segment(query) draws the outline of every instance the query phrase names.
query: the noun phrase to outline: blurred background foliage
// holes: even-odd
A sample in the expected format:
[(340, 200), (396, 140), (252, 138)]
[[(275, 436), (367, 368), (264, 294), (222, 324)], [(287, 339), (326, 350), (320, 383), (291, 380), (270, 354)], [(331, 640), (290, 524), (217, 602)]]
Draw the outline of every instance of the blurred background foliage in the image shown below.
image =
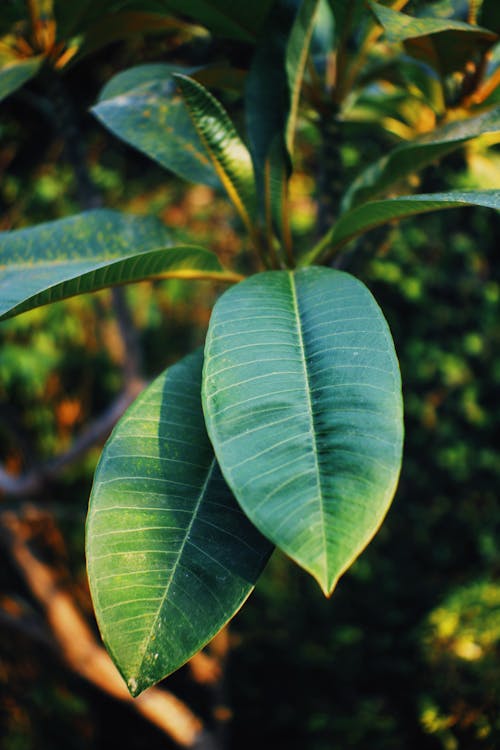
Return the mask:
[[(405, 461), (396, 500), (378, 536), (342, 580), (331, 601), (324, 600), (314, 581), (276, 553), (248, 603), (233, 621), (225, 689), (231, 710), (230, 746), (243, 750), (262, 744), (299, 750), (401, 750), (493, 750), (500, 745), (500, 557), (498, 549), (500, 466), (500, 268), (498, 261), (499, 215), (478, 208), (423, 217), (371, 233), (347, 252), (346, 266), (370, 286), (391, 325), (402, 369), (406, 414)], [(47, 458), (67, 449), (83, 425), (100, 413), (120, 389), (124, 354), (108, 291), (39, 309), (3, 323), (0, 329), (0, 444), (7, 469), (15, 473), (27, 468), (35, 455)], [(0, 613), (24, 613), (33, 627), (25, 632), (13, 629), (9, 617), (0, 617), (1, 750), (95, 750), (119, 743), (123, 749), (173, 747), (157, 730), (65, 669), (46, 637), (36, 606), (15, 569), (6, 561), (0, 569)], [(87, 113), (103, 84), (116, 72), (133, 64), (171, 58), (169, 36), (118, 42), (67, 71), (64, 81), (77, 109), (82, 143), (90, 173), (105, 206), (158, 215), (180, 237), (211, 245), (226, 260), (240, 251), (239, 227), (227, 203), (207, 187), (181, 185), (154, 164), (108, 134)], [(0, 221), (3, 229), (33, 224), (80, 211), (73, 171), (63, 156), (63, 142), (36, 107), (43, 83), (36, 80), (4, 103), (0, 125)], [(138, 283), (126, 292), (140, 337), (145, 377), (152, 377), (202, 341), (218, 288), (205, 282)], [(98, 447), (47, 488), (40, 503), (48, 515), (32, 522), (48, 524), (54, 565), (71, 572), (70, 586), (81, 608), (91, 618), (83, 550), (84, 518)], [(499, 151), (484, 151), (486, 139), (480, 140), (425, 170), (420, 177), (420, 191), (499, 186)], [(305, 122), (300, 133), (299, 167), (293, 179), (293, 228), (304, 244), (315, 222), (315, 134)], [(349, 183), (361, 165), (382, 154), (389, 136), (353, 124), (341, 147), (343, 179)], [(185, 667), (166, 681), (166, 686), (208, 718), (209, 702), (204, 688), (192, 683)], [(204, 57), (208, 41), (202, 36), (191, 57)]]

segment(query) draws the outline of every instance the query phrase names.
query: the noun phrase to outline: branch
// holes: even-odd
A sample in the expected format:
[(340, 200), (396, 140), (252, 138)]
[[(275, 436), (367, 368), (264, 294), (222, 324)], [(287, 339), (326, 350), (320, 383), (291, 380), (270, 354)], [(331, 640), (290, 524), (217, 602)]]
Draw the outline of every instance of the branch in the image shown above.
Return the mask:
[(201, 720), (181, 701), (170, 692), (157, 688), (151, 688), (136, 699), (130, 696), (122, 679), (105, 650), (98, 645), (90, 628), (78, 610), (70, 594), (63, 589), (54, 570), (35, 556), (29, 546), (29, 534), (26, 530), (26, 525), (12, 512), (4, 512), (1, 518), (3, 525), (1, 538), (17, 568), (34, 596), (43, 609), (52, 634), (65, 661), (76, 673), (113, 697), (128, 704), (175, 741), (180, 746), (188, 748), (215, 748), (212, 737), (204, 730)]
[(144, 382), (138, 379), (133, 379), (128, 382), (125, 388), (111, 404), (105, 412), (87, 425), (87, 426), (67, 451), (45, 463), (28, 471), (18, 477), (8, 473), (4, 468), (0, 467), (0, 495), (3, 494), (15, 497), (24, 497), (40, 493), (49, 482), (57, 478), (65, 467), (80, 459), (93, 445), (103, 442), (108, 436), (116, 422), (144, 387)]

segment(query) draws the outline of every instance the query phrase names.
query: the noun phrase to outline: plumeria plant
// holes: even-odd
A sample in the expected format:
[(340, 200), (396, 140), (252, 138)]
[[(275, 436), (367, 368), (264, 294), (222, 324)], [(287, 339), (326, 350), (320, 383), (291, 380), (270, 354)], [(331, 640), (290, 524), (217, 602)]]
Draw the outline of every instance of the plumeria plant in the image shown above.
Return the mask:
[[(102, 208), (0, 235), (0, 314), (6, 318), (70, 296), (146, 279), (209, 279), (224, 289), (213, 309), (205, 345), (162, 373), (141, 393), (115, 427), (96, 469), (86, 529), (88, 572), (95, 611), (104, 642), (134, 697), (182, 665), (220, 630), (249, 596), (275, 546), (314, 577), (326, 596), (380, 528), (395, 493), (402, 459), (403, 417), (400, 371), (389, 328), (377, 303), (363, 282), (345, 271), (345, 249), (377, 226), (424, 212), (473, 205), (499, 210), (499, 189), (415, 194), (415, 173), (476, 137), (500, 132), (499, 6), (495, 0), (476, 3), (418, 4), (348, 0), (185, 1), (81, 2), (68, 4), (56, 1), (30, 4), (32, 20), (7, 31), (1, 43), (0, 93), (5, 97), (48, 66), (62, 75), (66, 66), (110, 40), (133, 34), (174, 30), (186, 44), (204, 34), (230, 43), (233, 63), (189, 66), (163, 62), (132, 67), (107, 82), (92, 112), (105, 127), (179, 177), (225, 191), (246, 237), (246, 250), (229, 269), (210, 248), (172, 242), (170, 231), (157, 218), (126, 215)], [(306, 249), (293, 236), (289, 192), (303, 124), (315, 133), (320, 169), (316, 193), (318, 234)], [(341, 147), (354, 126), (378, 131), (397, 143), (348, 184), (338, 183), (342, 168)], [(245, 139), (211, 89), (244, 109)]]

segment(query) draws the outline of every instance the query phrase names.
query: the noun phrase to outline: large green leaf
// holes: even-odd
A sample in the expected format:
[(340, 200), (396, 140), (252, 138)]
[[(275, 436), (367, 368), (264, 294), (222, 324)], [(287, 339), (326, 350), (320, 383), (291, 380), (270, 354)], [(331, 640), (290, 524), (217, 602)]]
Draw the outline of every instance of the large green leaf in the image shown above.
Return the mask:
[(226, 112), (217, 100), (199, 83), (184, 75), (176, 74), (174, 77), (180, 89), (195, 128), (212, 161), (215, 171), (248, 230), (252, 234), (257, 204), (254, 174), (251, 156)]
[(384, 29), (386, 34), (391, 41), (403, 41), (407, 39), (426, 36), (449, 31), (460, 31), (472, 34), (478, 38), (495, 38), (495, 33), (481, 27), (445, 17), (414, 17), (375, 2), (368, 2)]
[(290, 106), (290, 98), (285, 66), (287, 43), (296, 16), (292, 9), (280, 0), (273, 9), (255, 51), (247, 78), (245, 92), (245, 109), (246, 125), (251, 153), (254, 163), (259, 189), (262, 189), (265, 163), (272, 145), (280, 135), (283, 139)]
[(297, 121), (300, 95), (305, 69), (319, 4), (319, 0), (302, 0), (286, 46), (285, 65), (290, 96), (290, 105), (285, 128), (285, 141), (291, 157), (293, 153), (293, 146)]
[(259, 0), (259, 2), (248, 2), (248, 0), (161, 0), (161, 4), (167, 9), (188, 15), (197, 22), (205, 26), (218, 35), (248, 41), (254, 41), (262, 24), (275, 0)]
[(359, 235), (390, 221), (432, 211), (476, 205), (500, 210), (500, 190), (474, 191), (452, 191), (445, 193), (421, 194), (370, 202), (352, 209), (344, 213), (318, 245), (301, 259), (300, 265), (307, 265), (324, 260), (341, 247)]
[(479, 52), (483, 52), (493, 45), (498, 38), (497, 34), (487, 29), (456, 20), (431, 16), (427, 17), (414, 17), (374, 2), (368, 2), (383, 27), (388, 38), (395, 42), (403, 42), (408, 52), (418, 58), (425, 60), (443, 75), (464, 69), (468, 61)]
[(314, 576), (329, 596), (337, 581), (377, 531), (392, 500), (400, 468), (403, 429), (400, 374), (389, 330), (378, 306), (365, 286), (347, 273), (316, 267), (293, 272), (279, 271), (257, 274), (224, 294), (214, 308), (205, 349), (203, 402), (208, 432), (224, 476), (247, 515), (264, 534)]
[(113, 76), (105, 85), (100, 92), (98, 100), (99, 103), (107, 100), (111, 100), (122, 95), (127, 95), (142, 86), (156, 83), (167, 80), (175, 73), (183, 73), (190, 76), (196, 68), (188, 68), (177, 65), (165, 63), (146, 63), (129, 68)]
[(238, 277), (223, 268), (214, 254), (204, 248), (185, 246), (172, 247), (169, 233), (159, 221), (151, 217), (134, 217), (107, 210), (94, 210), (63, 219), (16, 231), (0, 233), (0, 319), (12, 316), (33, 308), (78, 294), (90, 292), (106, 287), (151, 278), (210, 278), (235, 281)]
[(44, 60), (43, 56), (39, 56), (30, 58), (26, 60), (11, 62), (0, 69), (0, 101), (4, 99), (16, 90), (20, 88), (37, 74)]
[(56, 16), (64, 34), (81, 32), (97, 22), (105, 14), (127, 11), (134, 11), (146, 13), (170, 14), (174, 13), (189, 17), (196, 22), (205, 26), (215, 34), (225, 37), (248, 41), (254, 40), (274, 0), (260, 0), (256, 3), (249, 3), (244, 0), (74, 0), (70, 3), (66, 0), (55, 0)]
[(480, 115), (463, 120), (452, 122), (428, 133), (412, 141), (404, 143), (370, 166), (355, 180), (346, 193), (342, 202), (343, 211), (373, 198), (386, 190), (404, 177), (417, 171), (455, 149), (467, 141), (482, 134), (500, 131), (500, 105)]
[(87, 522), (87, 563), (93, 602), (103, 639), (132, 694), (136, 695), (179, 667), (210, 640), (241, 606), (250, 593), (272, 549), (270, 543), (259, 534), (238, 507), (220, 473), (205, 429), (200, 397), (202, 353), (198, 351), (166, 371), (140, 396), (119, 422), (105, 448), (96, 472)]
[(366, 12), (364, 0), (328, 0), (333, 12), (335, 20), (336, 34), (339, 42), (343, 42), (350, 34), (353, 29), (357, 29), (362, 18)]
[(183, 100), (179, 94), (171, 72), (164, 68), (164, 75), (159, 79), (151, 79), (130, 90), (122, 90), (128, 79), (123, 78), (115, 84), (114, 90), (109, 83), (106, 91), (115, 91), (119, 88), (121, 93), (100, 101), (92, 110), (95, 115), (109, 130), (122, 139), (179, 176), (193, 182), (219, 187), (220, 183), (212, 162), (196, 131)]
[(331, 254), (356, 237), (378, 226), (394, 220), (398, 220), (415, 215), (432, 211), (475, 205), (500, 210), (500, 191), (496, 190), (476, 191), (452, 191), (444, 193), (423, 194), (370, 202), (352, 209), (343, 214), (330, 231), (313, 250), (302, 258), (300, 265), (306, 265), (325, 259)]
[(170, 15), (132, 10), (127, 11), (104, 14), (93, 25), (88, 28), (83, 36), (81, 45), (74, 59), (79, 59), (100, 49), (114, 42), (129, 38), (153, 34), (160, 34), (175, 33), (178, 40), (182, 38), (189, 42), (193, 36), (201, 34), (206, 35), (206, 30), (192, 26)]
[[(274, 7), (255, 53), (246, 83), (245, 108), (247, 130), (259, 188), (263, 187), (265, 167), (272, 148), (276, 151), (278, 139), (282, 139), (291, 157), (297, 120), (300, 93), (319, 0), (303, 0), (299, 3), (288, 4), (282, 0)], [(288, 163), (286, 171), (291, 171)]]

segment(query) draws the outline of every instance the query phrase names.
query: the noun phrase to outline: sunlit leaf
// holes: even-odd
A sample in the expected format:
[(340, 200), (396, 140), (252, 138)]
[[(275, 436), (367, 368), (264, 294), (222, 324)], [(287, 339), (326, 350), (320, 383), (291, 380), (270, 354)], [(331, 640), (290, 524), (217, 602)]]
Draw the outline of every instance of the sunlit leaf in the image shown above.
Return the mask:
[(342, 207), (344, 211), (379, 195), (407, 175), (412, 174), (457, 148), (470, 139), (486, 133), (500, 132), (500, 105), (493, 109), (480, 115), (447, 124), (411, 141), (402, 144), (366, 169), (352, 184), (343, 198)]
[(210, 278), (235, 281), (237, 277), (224, 269), (214, 254), (202, 248), (187, 246), (171, 246), (170, 234), (159, 221), (151, 217), (134, 217), (107, 210), (96, 210), (21, 230), (0, 233), (0, 318), (6, 318), (36, 307), (78, 294), (90, 292), (106, 287), (151, 278)]
[(96, 472), (87, 522), (86, 544), (89, 579), (96, 614), (103, 640), (134, 696), (176, 669), (207, 643), (241, 606), (250, 593), (272, 549), (271, 544), (260, 535), (241, 511), (221, 475), (205, 430), (200, 394), (201, 384), (202, 352), (196, 352), (167, 370), (140, 396), (119, 422), (105, 448)]
[(431, 65), (443, 75), (464, 69), (468, 61), (479, 52), (484, 52), (495, 43), (498, 38), (497, 34), (487, 29), (450, 18), (433, 17), (414, 17), (374, 2), (369, 2), (371, 7), (389, 39), (394, 42), (403, 42), (409, 53)]
[(250, 154), (226, 112), (220, 104), (201, 84), (186, 76), (178, 74), (174, 76), (180, 89), (195, 128), (206, 150), (209, 154), (217, 174), (228, 195), (235, 206), (246, 227), (252, 232), (257, 203), (253, 167)]
[(390, 199), (369, 202), (352, 209), (343, 214), (333, 227), (315, 248), (305, 255), (301, 260), (300, 265), (306, 265), (323, 260), (344, 245), (359, 235), (393, 220), (397, 220), (423, 213), (451, 208), (474, 205), (496, 209), (500, 209), (500, 190), (493, 190), (477, 191), (452, 191), (445, 193), (419, 194)]
[[(107, 96), (114, 95), (110, 98), (101, 99), (91, 112), (115, 135), (141, 151), (164, 167), (187, 180), (216, 187), (220, 187), (220, 182), (211, 160), (197, 133), (171, 73), (164, 67), (162, 77), (143, 81), (141, 85), (124, 91), (124, 85), (134, 77), (138, 79), (142, 74), (135, 68), (110, 82), (105, 89)], [(144, 74), (146, 79), (151, 71)]]
[(426, 17), (414, 17), (375, 2), (368, 2), (384, 29), (386, 34), (391, 41), (398, 42), (413, 38), (435, 34), (447, 31), (460, 31), (472, 34), (478, 39), (488, 38), (494, 41), (496, 35), (491, 31), (465, 22), (452, 19), (432, 16)]
[(393, 497), (400, 468), (403, 429), (400, 375), (389, 329), (374, 299), (361, 282), (342, 272), (316, 267), (295, 272), (279, 271), (258, 274), (227, 291), (215, 305), (205, 347), (203, 402), (208, 432), (224, 476), (246, 514), (264, 534), (315, 577), (328, 596), (337, 581), (377, 531)]

